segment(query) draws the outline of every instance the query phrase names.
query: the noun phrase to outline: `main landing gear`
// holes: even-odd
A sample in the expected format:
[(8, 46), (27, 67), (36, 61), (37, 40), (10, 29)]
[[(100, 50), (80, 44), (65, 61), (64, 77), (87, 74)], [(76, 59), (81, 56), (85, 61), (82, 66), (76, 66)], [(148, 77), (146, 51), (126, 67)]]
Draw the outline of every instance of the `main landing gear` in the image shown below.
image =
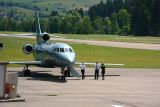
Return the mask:
[(31, 73), (29, 68), (28, 70), (28, 66), (30, 65), (26, 65), (23, 70), (22, 72), (22, 76), (30, 76)]
[(66, 81), (66, 77), (70, 77), (70, 67), (69, 66), (67, 67), (62, 67), (61, 70), (61, 75), (62, 73), (61, 80), (62, 80)]
[(65, 68), (66, 67), (62, 67), (61, 70), (61, 75), (62, 73), (61, 80), (62, 80), (66, 81)]

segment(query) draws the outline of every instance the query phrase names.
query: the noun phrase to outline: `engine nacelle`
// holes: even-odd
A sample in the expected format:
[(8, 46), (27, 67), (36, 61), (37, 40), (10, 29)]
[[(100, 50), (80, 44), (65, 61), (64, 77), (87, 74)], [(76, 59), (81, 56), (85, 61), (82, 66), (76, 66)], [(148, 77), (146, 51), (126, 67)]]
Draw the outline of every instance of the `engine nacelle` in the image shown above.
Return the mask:
[(27, 44), (23, 46), (23, 49), (24, 53), (29, 54), (33, 52), (33, 46), (31, 44)]
[(43, 33), (42, 36), (42, 40), (47, 41), (51, 38), (50, 37), (48, 33)]

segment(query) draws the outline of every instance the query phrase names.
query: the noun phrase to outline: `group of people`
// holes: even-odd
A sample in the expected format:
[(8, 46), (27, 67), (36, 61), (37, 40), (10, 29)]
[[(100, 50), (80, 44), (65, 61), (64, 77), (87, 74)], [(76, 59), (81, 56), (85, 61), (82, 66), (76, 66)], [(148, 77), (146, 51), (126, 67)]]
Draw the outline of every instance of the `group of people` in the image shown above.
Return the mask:
[[(99, 71), (101, 68), (102, 80), (104, 80), (105, 72), (105, 66), (102, 62), (101, 66), (97, 63), (99, 62), (96, 62), (95, 67), (95, 76), (94, 76), (96, 81), (97, 79), (98, 81), (99, 75)], [(83, 62), (80, 66), (81, 71), (82, 75), (82, 79), (85, 79), (85, 67), (86, 67), (84, 63)]]
[[(104, 80), (105, 72), (105, 65), (103, 63), (100, 65), (99, 66), (98, 62), (96, 62), (95, 67), (95, 72), (94, 76), (95, 78), (93, 79), (98, 80), (99, 76), (99, 71), (101, 68), (102, 80)], [(62, 72), (63, 75), (61, 79), (64, 80), (66, 80), (64, 79), (68, 76), (69, 78), (70, 74), (70, 69), (68, 66), (66, 69), (65, 67), (63, 74)], [(82, 79), (85, 79), (85, 69), (86, 67), (84, 63), (81, 63), (80, 66), (82, 77)]]

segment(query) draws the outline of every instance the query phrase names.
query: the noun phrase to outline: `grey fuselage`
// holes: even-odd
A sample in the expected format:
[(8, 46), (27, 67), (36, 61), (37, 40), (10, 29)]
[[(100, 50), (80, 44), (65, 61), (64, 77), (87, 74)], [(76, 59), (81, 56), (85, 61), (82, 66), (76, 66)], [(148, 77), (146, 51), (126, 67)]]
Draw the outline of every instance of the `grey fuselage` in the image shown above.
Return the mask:
[(73, 64), (75, 60), (75, 53), (72, 47), (67, 44), (61, 43), (49, 44), (48, 42), (44, 42), (44, 43), (37, 44), (33, 46), (33, 54), (36, 61), (40, 61), (43, 63), (39, 66), (44, 67), (51, 67), (49, 68), (58, 67), (64, 67), (69, 66)]

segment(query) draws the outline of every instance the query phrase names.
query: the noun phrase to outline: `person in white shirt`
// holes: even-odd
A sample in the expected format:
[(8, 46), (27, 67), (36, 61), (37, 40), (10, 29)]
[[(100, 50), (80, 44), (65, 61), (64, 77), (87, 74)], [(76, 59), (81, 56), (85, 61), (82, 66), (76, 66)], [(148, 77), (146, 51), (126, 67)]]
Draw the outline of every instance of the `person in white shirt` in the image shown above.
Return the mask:
[(100, 64), (99, 66), (98, 62), (96, 62), (95, 67), (95, 81), (97, 79), (98, 81), (99, 74)]
[(82, 75), (82, 79), (85, 79), (85, 64), (83, 62), (80, 66), (81, 71)]

